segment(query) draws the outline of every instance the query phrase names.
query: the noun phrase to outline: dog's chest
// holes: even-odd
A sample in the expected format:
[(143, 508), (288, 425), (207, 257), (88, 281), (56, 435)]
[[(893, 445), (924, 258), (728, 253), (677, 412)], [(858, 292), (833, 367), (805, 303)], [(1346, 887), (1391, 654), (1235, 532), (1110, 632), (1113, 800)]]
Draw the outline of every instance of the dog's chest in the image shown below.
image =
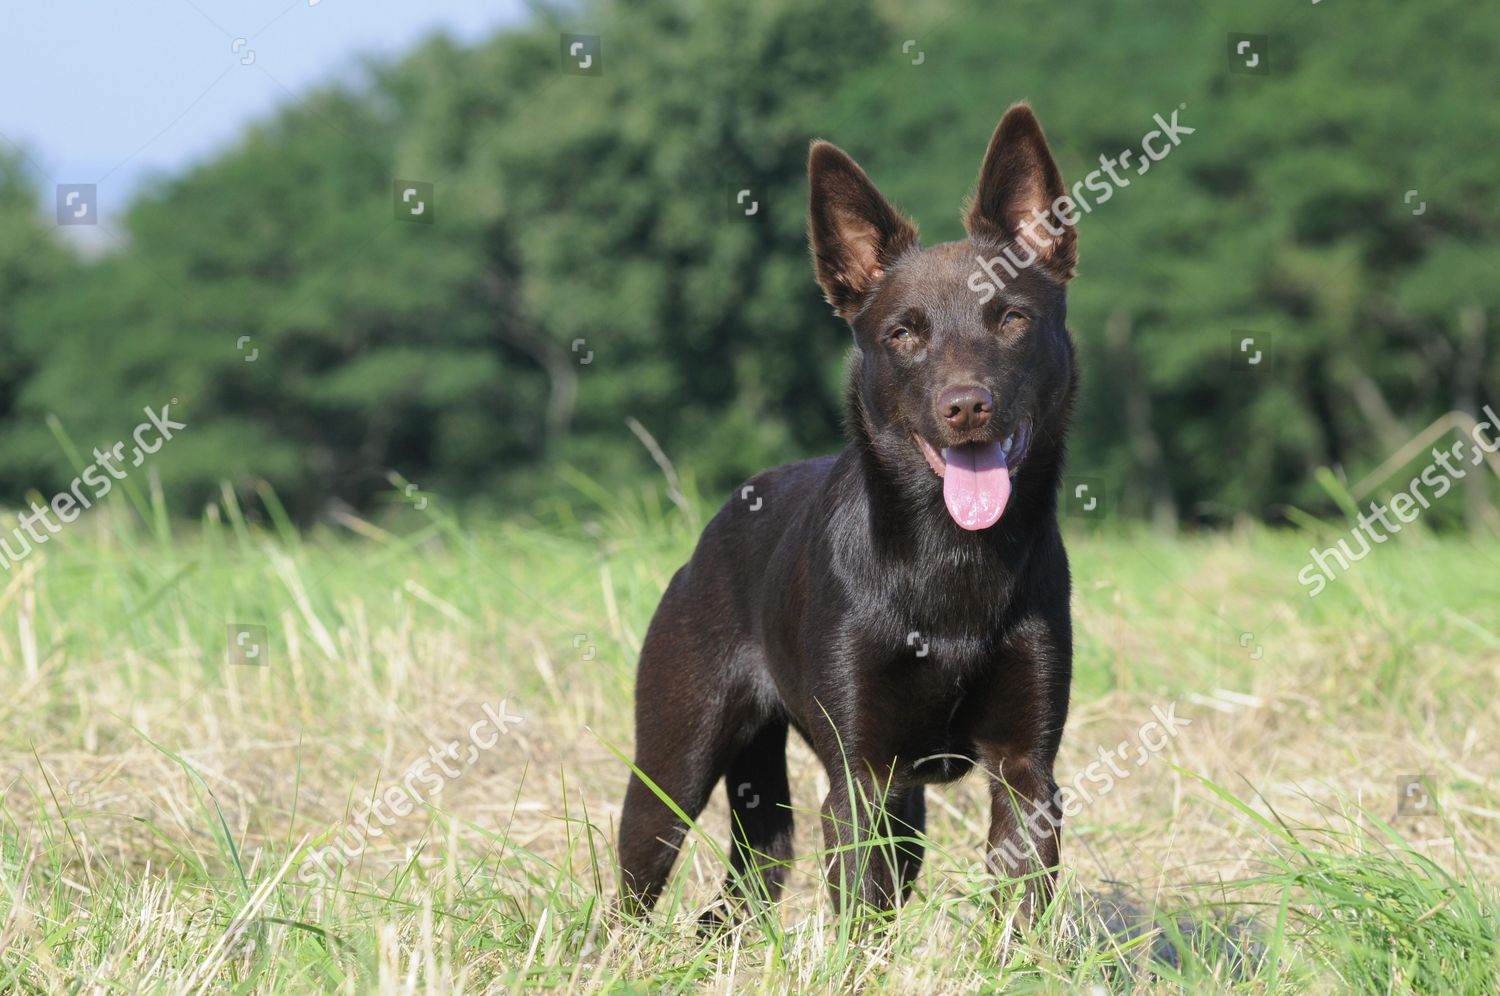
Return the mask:
[(869, 757), (898, 759), (903, 779), (924, 782), (940, 782), (955, 779), (967, 771), (974, 758), (975, 742), (964, 721), (977, 685), (989, 683), (987, 674), (959, 674), (959, 670), (942, 664), (929, 653), (928, 657), (892, 662), (888, 668), (865, 675), (858, 696), (857, 722), (862, 747)]
[[(963, 563), (949, 571), (893, 572), (863, 616), (872, 641), (894, 648), (897, 661), (909, 657), (923, 664), (927, 670), (938, 670), (953, 675), (965, 675), (991, 662), (995, 646), (999, 643), (1013, 586), (1007, 577)], [(896, 623), (892, 634), (890, 620)]]
[(946, 781), (961, 776), (971, 764), (975, 744), (967, 723), (975, 714), (974, 704), (990, 697), (1007, 679), (1009, 668), (1002, 651), (1009, 586), (956, 593), (925, 582), (908, 586), (893, 582), (883, 598), (870, 601), (845, 630), (842, 651), (856, 664), (854, 680), (859, 723), (866, 743), (878, 753), (900, 758), (915, 781)]

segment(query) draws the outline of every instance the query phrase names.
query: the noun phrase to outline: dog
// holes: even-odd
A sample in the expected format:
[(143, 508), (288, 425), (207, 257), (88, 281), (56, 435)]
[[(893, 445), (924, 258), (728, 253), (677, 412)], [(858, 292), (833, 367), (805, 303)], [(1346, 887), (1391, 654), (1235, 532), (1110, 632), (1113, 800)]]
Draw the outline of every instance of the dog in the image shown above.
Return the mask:
[[(1061, 176), (1032, 109), (1022, 102), (1008, 109), (992, 136), (964, 216), (966, 240), (922, 248), (915, 226), (887, 201), (852, 157), (826, 141), (811, 145), (809, 233), (815, 275), (828, 301), (854, 332), (846, 390), (848, 446), (836, 455), (793, 463), (752, 477), (707, 525), (691, 558), (673, 577), (644, 637), (635, 690), (636, 754), (620, 823), (621, 906), (640, 916), (651, 909), (663, 889), (686, 831), (723, 778), (732, 815), (731, 867), (723, 902), (740, 906), (751, 895), (777, 899), (792, 855), (793, 825), (785, 751), (789, 728), (803, 737), (826, 769), (831, 787), (821, 809), (828, 884), (838, 909), (888, 913), (908, 898), (923, 859), (924, 786), (953, 781), (978, 764), (990, 777), (989, 865), (1020, 898), (1023, 922), (1033, 922), (1054, 891), (1062, 818), (1053, 769), (1067, 715), (1072, 655), (1069, 566), (1057, 522), (1057, 494), (1077, 380), (1074, 346), (1065, 324), (1067, 287), (1076, 264), (1076, 237)], [(1004, 286), (974, 284), (978, 266), (1007, 257)]]

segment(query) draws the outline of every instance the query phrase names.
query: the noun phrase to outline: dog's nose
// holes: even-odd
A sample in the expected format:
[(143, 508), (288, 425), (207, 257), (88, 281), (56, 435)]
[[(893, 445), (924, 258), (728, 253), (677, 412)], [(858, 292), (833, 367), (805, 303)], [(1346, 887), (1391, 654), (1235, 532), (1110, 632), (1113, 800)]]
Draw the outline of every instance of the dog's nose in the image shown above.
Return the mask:
[(990, 419), (994, 403), (992, 395), (981, 386), (970, 384), (947, 388), (939, 397), (937, 405), (939, 415), (952, 429), (959, 431), (969, 431), (981, 429)]

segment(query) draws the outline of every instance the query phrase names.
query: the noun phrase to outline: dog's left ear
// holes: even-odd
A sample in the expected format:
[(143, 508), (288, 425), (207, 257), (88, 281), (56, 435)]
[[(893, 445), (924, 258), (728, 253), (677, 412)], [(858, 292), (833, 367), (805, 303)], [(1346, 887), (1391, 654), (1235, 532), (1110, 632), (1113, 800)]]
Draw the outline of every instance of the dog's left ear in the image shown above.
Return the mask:
[(966, 211), (965, 226), (971, 237), (989, 237), (1004, 243), (1018, 242), (1017, 251), (1033, 250), (1043, 264), (1063, 279), (1071, 278), (1076, 261), (1076, 210), (1064, 205), (1064, 218), (1059, 218), (1053, 204), (1068, 193), (1037, 118), (1025, 102), (1014, 104), (1005, 114), (994, 133), (981, 168), (977, 190)]
[(844, 152), (828, 142), (814, 141), (809, 153), (809, 234), (816, 276), (828, 301), (844, 319), (852, 319), (868, 293), (900, 254), (917, 245), (917, 228), (885, 199), (860, 166)]

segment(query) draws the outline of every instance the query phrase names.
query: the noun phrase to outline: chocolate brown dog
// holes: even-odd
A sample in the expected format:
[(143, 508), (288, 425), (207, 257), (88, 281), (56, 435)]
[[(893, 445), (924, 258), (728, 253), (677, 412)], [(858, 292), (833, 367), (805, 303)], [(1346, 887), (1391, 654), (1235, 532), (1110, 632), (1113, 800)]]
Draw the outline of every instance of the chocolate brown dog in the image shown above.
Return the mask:
[[(977, 762), (991, 777), (990, 865), (1007, 877), (1027, 876), (1024, 909), (1029, 918), (1051, 894), (1061, 820), (1052, 771), (1067, 713), (1072, 657), (1068, 566), (1056, 519), (1056, 496), (1076, 378), (1073, 343), (1065, 326), (1065, 289), (1077, 258), (1070, 200), (1032, 109), (1021, 103), (1007, 111), (990, 143), (965, 220), (968, 239), (927, 248), (848, 154), (818, 141), (810, 150), (810, 239), (817, 280), (855, 336), (847, 389), (849, 445), (838, 455), (793, 463), (752, 477), (708, 524), (690, 561), (675, 574), (649, 627), (640, 658), (636, 698), (636, 768), (694, 819), (724, 777), (732, 813), (733, 867), (726, 894), (777, 896), (791, 855), (792, 821), (785, 750), (789, 726), (810, 743), (832, 784), (822, 808), (830, 887), (838, 904), (892, 909), (906, 897), (923, 858), (924, 785), (958, 779)], [(663, 889), (686, 829), (683, 820), (635, 775), (624, 799), (620, 841), (623, 901), (628, 910), (648, 910)], [(849, 846), (875, 837), (888, 839), (884, 847)]]

